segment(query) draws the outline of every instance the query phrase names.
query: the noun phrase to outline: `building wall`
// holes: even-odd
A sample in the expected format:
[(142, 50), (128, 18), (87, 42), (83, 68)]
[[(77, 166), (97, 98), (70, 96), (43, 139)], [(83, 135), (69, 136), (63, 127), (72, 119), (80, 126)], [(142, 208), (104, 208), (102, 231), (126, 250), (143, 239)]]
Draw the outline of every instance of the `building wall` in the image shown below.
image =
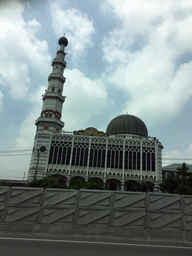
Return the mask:
[[(43, 131), (38, 131), (35, 136), (34, 145), (32, 154), (30, 164), (28, 175), (28, 181), (31, 181), (35, 179), (40, 179), (46, 176), (46, 170), (47, 162), (49, 154), (49, 150), (50, 146), (51, 138), (52, 133), (45, 131), (41, 130)], [(38, 155), (38, 151), (42, 145), (46, 147), (46, 151), (44, 152), (39, 152), (39, 158)]]
[[(166, 179), (169, 174), (173, 174), (176, 175), (178, 171), (178, 168), (181, 168), (182, 164), (180, 163), (175, 163), (170, 165), (162, 167), (162, 176), (163, 178), (165, 177)], [(192, 172), (192, 166), (191, 164), (187, 164), (186, 167), (187, 167), (189, 172)]]
[(64, 133), (62, 134), (52, 134), (47, 170), (47, 175), (49, 176), (57, 174), (62, 174), (69, 183), (70, 177), (79, 176), (86, 180), (89, 178), (97, 177), (103, 180), (104, 183), (109, 183), (110, 180), (115, 180), (121, 184), (117, 184), (119, 190), (126, 190), (126, 184), (128, 180), (147, 181), (152, 183), (157, 187), (162, 180), (161, 159), (161, 153), (162, 147), (156, 138), (149, 138), (137, 136), (95, 136), (77, 135)]

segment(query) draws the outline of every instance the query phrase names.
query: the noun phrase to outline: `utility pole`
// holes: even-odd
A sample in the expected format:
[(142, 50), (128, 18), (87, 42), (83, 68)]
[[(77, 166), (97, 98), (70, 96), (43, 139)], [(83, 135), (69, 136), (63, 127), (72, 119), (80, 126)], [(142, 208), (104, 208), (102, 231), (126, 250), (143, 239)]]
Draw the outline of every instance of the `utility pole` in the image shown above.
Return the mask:
[(35, 181), (37, 177), (38, 166), (39, 164), (40, 153), (42, 153), (46, 151), (46, 147), (44, 146), (39, 147), (41, 148), (36, 148), (37, 152), (37, 160), (35, 173), (34, 178)]

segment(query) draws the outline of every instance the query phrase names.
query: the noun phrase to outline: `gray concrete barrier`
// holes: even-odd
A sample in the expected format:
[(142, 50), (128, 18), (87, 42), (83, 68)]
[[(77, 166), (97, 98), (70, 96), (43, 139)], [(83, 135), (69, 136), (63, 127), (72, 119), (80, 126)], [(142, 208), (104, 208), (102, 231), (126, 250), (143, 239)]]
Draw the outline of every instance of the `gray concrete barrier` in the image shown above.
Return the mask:
[(68, 225), (65, 227), (74, 226), (87, 226), (93, 225), (96, 227), (115, 227), (120, 229), (124, 227), (129, 228), (152, 229), (170, 230), (192, 231), (192, 196), (184, 196), (168, 194), (159, 194), (151, 193), (110, 191), (88, 190), (73, 190), (30, 188), (13, 187), (11, 188), (5, 187), (0, 187), (0, 219), (1, 227), (7, 223), (22, 223), (26, 225), (36, 224), (47, 225)]

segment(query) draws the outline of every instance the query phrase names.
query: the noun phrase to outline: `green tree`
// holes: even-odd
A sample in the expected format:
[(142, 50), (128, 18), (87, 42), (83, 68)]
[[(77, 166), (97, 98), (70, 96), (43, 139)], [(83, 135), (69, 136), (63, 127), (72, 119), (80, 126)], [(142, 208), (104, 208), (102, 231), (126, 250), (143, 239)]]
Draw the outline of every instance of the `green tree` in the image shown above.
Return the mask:
[(169, 174), (166, 178), (164, 178), (162, 183), (160, 185), (160, 190), (163, 192), (167, 192), (173, 194), (179, 194), (192, 195), (192, 173), (188, 171), (189, 169), (186, 165), (186, 163), (183, 163), (182, 166), (177, 168), (178, 172), (177, 171), (176, 175), (172, 173), (173, 174)]
[(103, 182), (99, 181), (97, 181), (93, 179), (90, 178), (86, 184), (85, 182), (86, 189), (90, 189), (103, 190), (105, 189)]
[(26, 183), (26, 187), (32, 187), (47, 188), (51, 188), (70, 189), (87, 189), (104, 190), (105, 188), (103, 182), (96, 181), (93, 179), (89, 179), (87, 182), (80, 179), (71, 178), (69, 184), (69, 186), (66, 186), (59, 183), (56, 179), (52, 178), (42, 178), (44, 179), (36, 180), (32, 181), (27, 184)]
[(150, 184), (143, 182), (135, 182), (133, 186), (131, 186), (129, 191), (142, 192), (153, 192), (154, 189), (150, 186)]
[(190, 175), (191, 174), (187, 171), (190, 169), (186, 166), (186, 163), (183, 163), (180, 169), (180, 167), (177, 168), (178, 172), (177, 171), (177, 176), (181, 176), (180, 175), (183, 177), (186, 177)]
[(103, 182), (95, 181), (95, 180), (90, 178), (87, 182), (80, 179), (71, 178), (69, 183), (69, 187), (72, 189), (87, 189), (104, 190), (105, 188)]
[(153, 192), (154, 190), (154, 186), (153, 188), (150, 184), (143, 182), (141, 182), (140, 192)]
[(78, 190), (83, 188), (85, 182), (80, 179), (75, 180), (77, 179), (73, 178), (71, 178), (69, 183), (69, 187), (72, 189), (78, 189)]
[(47, 178), (49, 177), (41, 179), (40, 180), (36, 180), (32, 181), (27, 184), (26, 183), (26, 187), (33, 187), (48, 188), (63, 188), (61, 189), (68, 188), (64, 185), (60, 184), (57, 180), (53, 178)]
[(192, 187), (189, 186), (181, 183), (180, 185), (179, 183), (179, 185), (175, 191), (176, 194), (192, 195)]

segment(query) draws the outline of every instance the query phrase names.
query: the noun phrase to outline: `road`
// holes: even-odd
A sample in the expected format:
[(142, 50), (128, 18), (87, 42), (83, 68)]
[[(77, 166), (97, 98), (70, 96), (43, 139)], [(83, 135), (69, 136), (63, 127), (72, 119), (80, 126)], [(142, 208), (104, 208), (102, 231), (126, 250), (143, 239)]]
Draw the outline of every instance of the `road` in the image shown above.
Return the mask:
[(180, 255), (191, 256), (192, 254), (192, 245), (181, 244), (181, 245), (170, 245), (157, 244), (153, 244), (142, 242), (130, 242), (104, 241), (106, 242), (98, 241), (93, 241), (82, 239), (81, 241), (74, 238), (70, 240), (67, 239), (63, 240), (59, 240), (47, 238), (40, 238), (8, 237), (0, 236), (0, 256), (58, 256), (62, 255), (67, 256), (123, 256), (155, 256), (173, 256), (182, 256)]

